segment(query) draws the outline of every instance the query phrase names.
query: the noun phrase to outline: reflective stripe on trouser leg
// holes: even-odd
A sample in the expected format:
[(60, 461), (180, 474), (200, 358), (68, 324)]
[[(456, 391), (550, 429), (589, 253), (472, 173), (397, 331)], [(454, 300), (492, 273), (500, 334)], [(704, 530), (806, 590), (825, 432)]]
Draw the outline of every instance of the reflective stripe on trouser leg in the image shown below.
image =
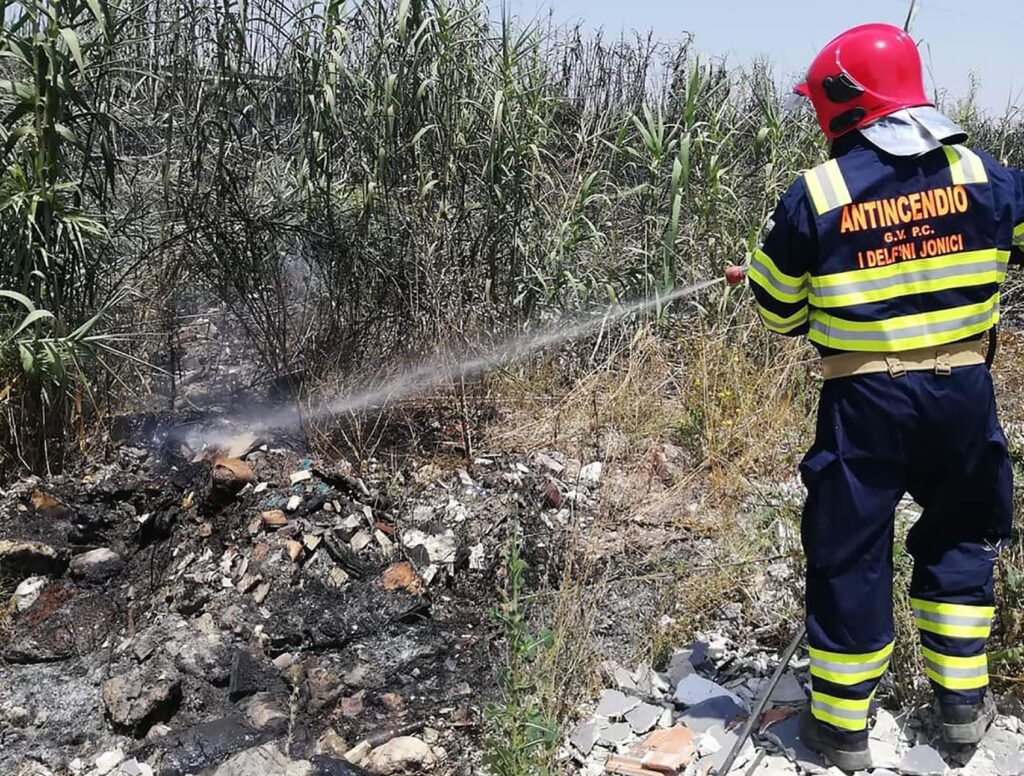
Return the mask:
[(987, 658), (984, 654), (967, 657), (945, 655), (923, 646), (922, 653), (925, 665), (926, 673), (931, 680), (945, 690), (976, 690), (986, 687), (988, 683), (988, 667)]
[(936, 602), (916, 598), (912, 598), (911, 602), (918, 630), (954, 638), (984, 639), (989, 636), (991, 629), (991, 622), (994, 615), (994, 606), (977, 606)]
[(811, 676), (842, 686), (853, 686), (869, 680), (878, 680), (888, 667), (893, 647), (891, 643), (882, 649), (867, 653), (857, 654), (837, 653), (813, 648), (809, 648)]
[(841, 698), (814, 690), (812, 694), (812, 715), (818, 720), (843, 730), (854, 732), (866, 730), (872, 695), (866, 698), (856, 700)]
[(922, 655), (927, 675), (940, 695), (958, 695), (969, 698), (984, 690), (988, 684), (987, 658), (984, 653), (985, 641), (990, 634), (994, 607), (989, 605), (952, 604), (912, 598), (911, 601), (922, 642)]

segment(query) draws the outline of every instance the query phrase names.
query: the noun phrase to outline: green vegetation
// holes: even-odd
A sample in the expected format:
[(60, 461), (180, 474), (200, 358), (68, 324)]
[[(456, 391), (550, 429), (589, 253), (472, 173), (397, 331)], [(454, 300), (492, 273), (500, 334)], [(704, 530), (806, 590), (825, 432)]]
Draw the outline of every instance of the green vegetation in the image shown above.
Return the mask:
[(551, 678), (543, 676), (541, 653), (554, 647), (554, 634), (546, 627), (535, 633), (530, 628), (524, 590), (527, 565), (521, 554), (521, 537), (514, 517), (503, 560), (503, 569), (506, 579), (500, 605), (492, 611), (492, 617), (501, 627), (505, 643), (505, 660), (499, 671), (498, 677), (501, 700), (487, 707), (488, 732), (485, 741), (484, 765), (496, 776), (516, 776), (548, 773), (559, 743), (559, 731), (556, 720), (551, 719), (544, 707), (539, 686)]

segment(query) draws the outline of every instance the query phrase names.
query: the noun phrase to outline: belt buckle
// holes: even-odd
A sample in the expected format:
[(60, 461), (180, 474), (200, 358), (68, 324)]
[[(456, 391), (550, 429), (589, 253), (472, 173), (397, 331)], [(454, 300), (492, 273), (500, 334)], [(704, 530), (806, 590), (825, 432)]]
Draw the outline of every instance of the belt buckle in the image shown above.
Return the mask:
[(887, 355), (885, 358), (885, 362), (890, 376), (894, 379), (905, 376), (906, 372), (906, 368), (903, 362), (898, 356), (892, 355)]
[(936, 354), (935, 361), (935, 374), (942, 376), (950, 376), (952, 372), (952, 367), (950, 363), (950, 353), (941, 352)]

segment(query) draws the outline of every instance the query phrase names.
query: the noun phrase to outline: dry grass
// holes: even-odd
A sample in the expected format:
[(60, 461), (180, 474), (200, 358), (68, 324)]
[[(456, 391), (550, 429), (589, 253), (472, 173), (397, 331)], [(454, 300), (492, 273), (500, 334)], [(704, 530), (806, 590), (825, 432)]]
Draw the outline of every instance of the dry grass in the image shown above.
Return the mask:
[[(557, 643), (542, 665), (543, 691), (564, 711), (595, 690), (597, 655), (591, 635), (595, 615), (606, 593), (624, 580), (651, 586), (656, 610), (637, 613), (648, 625), (634, 637), (633, 660), (657, 663), (714, 621), (718, 606), (734, 600), (743, 603), (745, 622), (762, 642), (782, 644), (802, 616), (802, 554), (799, 547), (799, 501), (758, 502), (753, 483), (790, 481), (795, 476), (797, 460), (812, 440), (818, 381), (815, 355), (803, 344), (767, 341), (749, 323), (682, 333), (672, 339), (652, 326), (617, 333), (618, 339), (580, 357), (562, 354), (506, 374), (489, 386), (507, 408), (500, 423), (488, 427), (488, 449), (559, 449), (582, 463), (601, 457), (608, 465), (598, 521), (584, 532), (572, 531), (560, 588), (548, 592), (546, 600)], [(1015, 542), (1002, 554), (996, 575), (1001, 607), (990, 649), (1006, 653), (998, 672), (1011, 681), (995, 681), (1001, 691), (1020, 691), (1021, 604), (1024, 600), (1024, 546), (1020, 543), (1019, 520)], [(892, 699), (901, 704), (924, 702), (929, 696), (906, 590), (912, 563), (899, 543), (897, 549), (894, 606), (898, 632), (891, 679)], [(1006, 425), (1024, 423), (1024, 407), (1004, 398), (1024, 390), (1024, 339), (1004, 334), (1000, 366), (996, 373)], [(692, 538), (696, 550), (683, 563), (661, 557), (661, 548), (680, 535)], [(667, 446), (677, 449), (664, 478), (657, 475), (657, 457)], [(786, 579), (765, 578), (771, 565), (790, 569)], [(570, 385), (559, 377), (567, 373), (576, 375)], [(666, 626), (659, 624), (663, 613), (673, 618)], [(763, 599), (764, 590), (776, 591), (778, 596)]]

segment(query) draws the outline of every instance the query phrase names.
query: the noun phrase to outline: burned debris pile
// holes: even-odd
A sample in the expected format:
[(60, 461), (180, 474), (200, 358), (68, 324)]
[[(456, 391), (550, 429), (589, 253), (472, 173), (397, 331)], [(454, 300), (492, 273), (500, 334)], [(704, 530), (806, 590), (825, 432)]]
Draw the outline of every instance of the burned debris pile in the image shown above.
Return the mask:
[(4, 493), (0, 523), (0, 578), (4, 604), (0, 621), (0, 772), (89, 776), (216, 774), (220, 776), (391, 773), (468, 760), (465, 743), (481, 725), (481, 708), (493, 691), (496, 641), (487, 613), (509, 513), (536, 514), (543, 497), (543, 474), (508, 457), (478, 458), (472, 470), (421, 463), (390, 471), (372, 462), (358, 475), (343, 461), (329, 466), (284, 448), (254, 445), (231, 456), (215, 455), (162, 458), (146, 449), (122, 446), (115, 461), (80, 477), (28, 478)]

